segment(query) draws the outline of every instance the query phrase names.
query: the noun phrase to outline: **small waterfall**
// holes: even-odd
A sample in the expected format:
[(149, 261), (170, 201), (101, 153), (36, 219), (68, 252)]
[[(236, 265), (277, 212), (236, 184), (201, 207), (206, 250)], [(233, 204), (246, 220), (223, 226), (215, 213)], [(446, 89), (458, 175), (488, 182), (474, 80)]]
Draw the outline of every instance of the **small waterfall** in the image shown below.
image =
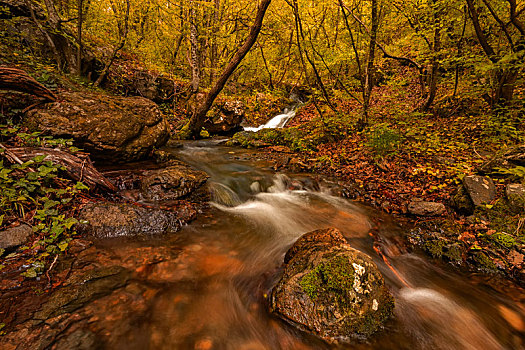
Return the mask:
[(290, 120), (295, 116), (296, 112), (298, 106), (294, 106), (291, 110), (286, 109), (283, 114), (280, 114), (274, 117), (269, 121), (265, 124), (258, 127), (244, 127), (244, 131), (249, 131), (256, 132), (262, 129), (279, 128), (283, 128), (287, 123)]

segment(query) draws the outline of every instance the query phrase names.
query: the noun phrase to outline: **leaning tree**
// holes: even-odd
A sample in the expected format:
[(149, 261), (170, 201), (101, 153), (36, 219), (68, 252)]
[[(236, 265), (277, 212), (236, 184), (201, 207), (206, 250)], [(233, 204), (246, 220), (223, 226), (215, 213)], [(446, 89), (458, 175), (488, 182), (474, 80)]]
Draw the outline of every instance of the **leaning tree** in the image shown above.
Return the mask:
[(260, 32), (265, 14), (272, 0), (262, 0), (259, 5), (254, 22), (250, 29), (248, 36), (241, 47), (237, 51), (223, 71), (220, 76), (211, 89), (207, 94), (205, 99), (194, 108), (189, 122), (181, 131), (180, 138), (198, 138), (199, 136), (205, 121), (207, 112), (210, 110), (214, 101), (221, 91), (222, 91), (228, 80), (243, 59), (255, 43)]

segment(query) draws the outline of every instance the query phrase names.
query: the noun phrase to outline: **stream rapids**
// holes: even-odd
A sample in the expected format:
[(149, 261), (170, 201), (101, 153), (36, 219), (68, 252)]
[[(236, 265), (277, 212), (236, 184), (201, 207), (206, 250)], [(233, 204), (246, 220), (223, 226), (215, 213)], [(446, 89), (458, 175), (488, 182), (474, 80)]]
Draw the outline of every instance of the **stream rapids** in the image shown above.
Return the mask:
[[(164, 305), (181, 293), (185, 298), (184, 305), (154, 308), (154, 322), (144, 324), (140, 331), (149, 334), (153, 326), (165, 329), (159, 348), (205, 348), (209, 345), (214, 349), (318, 349), (331, 347), (271, 316), (267, 311), (265, 297), (278, 278), (285, 252), (302, 234), (319, 228), (336, 227), (343, 233), (353, 247), (371, 256), (385, 277), (386, 282), (396, 298), (395, 319), (389, 322), (384, 330), (365, 343), (346, 344), (338, 347), (353, 349), (523, 349), (524, 294), (522, 290), (510, 288), (507, 295), (488, 286), (488, 280), (474, 274), (463, 274), (446, 267), (437, 267), (422, 256), (407, 252), (400, 243), (405, 232), (389, 217), (363, 205), (332, 196), (329, 188), (307, 177), (276, 174), (264, 166), (264, 162), (245, 155), (247, 151), (219, 146), (212, 141), (187, 143), (176, 153), (180, 159), (209, 174), (213, 197), (211, 213), (186, 227), (178, 234), (200, 250), (213, 250), (228, 258), (214, 267), (220, 271), (211, 278), (197, 275), (187, 276), (195, 283), (189, 290), (177, 285), (169, 286), (157, 305)], [(201, 323), (199, 328), (192, 331), (191, 322)], [(376, 252), (381, 251), (384, 258)]]
[[(89, 282), (106, 293), (104, 297), (81, 286), (81, 291), (63, 288), (62, 295), (51, 296), (50, 301), (63, 305), (64, 298), (72, 299), (63, 309), (78, 301), (84, 304), (61, 316), (45, 315), (26, 322), (30, 326), (43, 324), (39, 341), (33, 341), (23, 327), (9, 339), (13, 342), (26, 342), (26, 348), (74, 349), (223, 349), (227, 350), (292, 349), (464, 349), (472, 350), (523, 349), (525, 342), (525, 292), (515, 285), (495, 276), (462, 272), (435, 262), (416, 252), (411, 252), (403, 245), (405, 232), (391, 217), (367, 206), (332, 195), (333, 182), (296, 174), (276, 174), (256, 152), (221, 146), (218, 141), (185, 142), (183, 148), (169, 149), (178, 159), (208, 173), (213, 202), (196, 220), (175, 233), (149, 237), (102, 239), (79, 255), (77, 266), (111, 266), (111, 272), (100, 272)], [(303, 233), (328, 227), (338, 228), (353, 247), (371, 256), (385, 278), (386, 283), (396, 300), (395, 315), (382, 330), (366, 341), (336, 345), (329, 345), (297, 329), (268, 313), (267, 296), (280, 277), (285, 252)], [(134, 277), (125, 277), (120, 267), (132, 272)], [(98, 297), (88, 301), (87, 295)]]

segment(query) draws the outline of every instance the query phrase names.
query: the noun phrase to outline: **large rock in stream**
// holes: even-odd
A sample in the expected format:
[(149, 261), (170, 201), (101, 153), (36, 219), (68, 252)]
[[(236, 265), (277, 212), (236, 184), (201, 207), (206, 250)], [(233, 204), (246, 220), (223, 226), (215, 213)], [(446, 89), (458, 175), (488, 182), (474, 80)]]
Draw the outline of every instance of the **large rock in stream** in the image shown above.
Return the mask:
[(168, 122), (162, 115), (156, 104), (149, 100), (141, 97), (118, 97), (92, 93), (78, 92), (63, 92), (59, 97), (59, 101), (29, 111), (26, 116), (26, 125), (33, 129), (40, 130), (49, 135), (65, 138), (73, 138), (77, 146), (89, 152), (93, 159), (109, 162), (116, 162), (121, 163), (139, 160), (147, 156), (153, 148), (162, 146), (169, 139), (170, 131)]
[(166, 201), (179, 199), (192, 194), (192, 197), (202, 197), (204, 202), (207, 200), (206, 196), (209, 192), (203, 186), (209, 177), (205, 172), (196, 170), (181, 162), (175, 161), (171, 161), (170, 165), (164, 168), (156, 170), (152, 170), (145, 173), (141, 185), (142, 194), (147, 201)]
[(195, 219), (197, 212), (193, 205), (184, 201), (180, 201), (176, 204), (173, 204), (169, 210), (158, 208), (152, 208), (129, 204), (107, 203), (92, 203), (87, 205), (82, 209), (79, 219), (85, 223), (79, 226), (79, 231), (87, 233), (100, 238), (126, 236), (153, 235), (162, 234), (168, 232), (175, 232), (179, 230), (183, 224)]
[(271, 292), (270, 303), (270, 310), (283, 319), (304, 331), (312, 333), (331, 343), (350, 340), (354, 338), (366, 338), (381, 328), (386, 320), (393, 314), (394, 300), (385, 285), (383, 277), (371, 258), (349, 246), (341, 233), (336, 229), (322, 229), (305, 234), (287, 251), (285, 258), (284, 275)]

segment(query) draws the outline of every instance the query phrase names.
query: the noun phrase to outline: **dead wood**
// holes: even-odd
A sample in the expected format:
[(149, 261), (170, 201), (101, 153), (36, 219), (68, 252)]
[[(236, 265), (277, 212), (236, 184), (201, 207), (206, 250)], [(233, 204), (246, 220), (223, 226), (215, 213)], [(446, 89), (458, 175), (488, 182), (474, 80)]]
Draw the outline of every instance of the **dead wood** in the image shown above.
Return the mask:
[(26, 162), (38, 156), (45, 156), (44, 160), (52, 162), (65, 168), (64, 170), (68, 177), (74, 180), (82, 182), (92, 190), (97, 186), (113, 192), (117, 191), (116, 186), (112, 183), (94, 167), (88, 155), (82, 155), (82, 158), (78, 156), (56, 149), (44, 148), (18, 147), (16, 148), (3, 146), (7, 153), (15, 157), (21, 161)]
[(0, 66), (0, 90), (16, 91), (31, 94), (45, 99), (49, 101), (56, 101), (56, 96), (51, 91), (31, 77), (24, 71), (19, 69)]

